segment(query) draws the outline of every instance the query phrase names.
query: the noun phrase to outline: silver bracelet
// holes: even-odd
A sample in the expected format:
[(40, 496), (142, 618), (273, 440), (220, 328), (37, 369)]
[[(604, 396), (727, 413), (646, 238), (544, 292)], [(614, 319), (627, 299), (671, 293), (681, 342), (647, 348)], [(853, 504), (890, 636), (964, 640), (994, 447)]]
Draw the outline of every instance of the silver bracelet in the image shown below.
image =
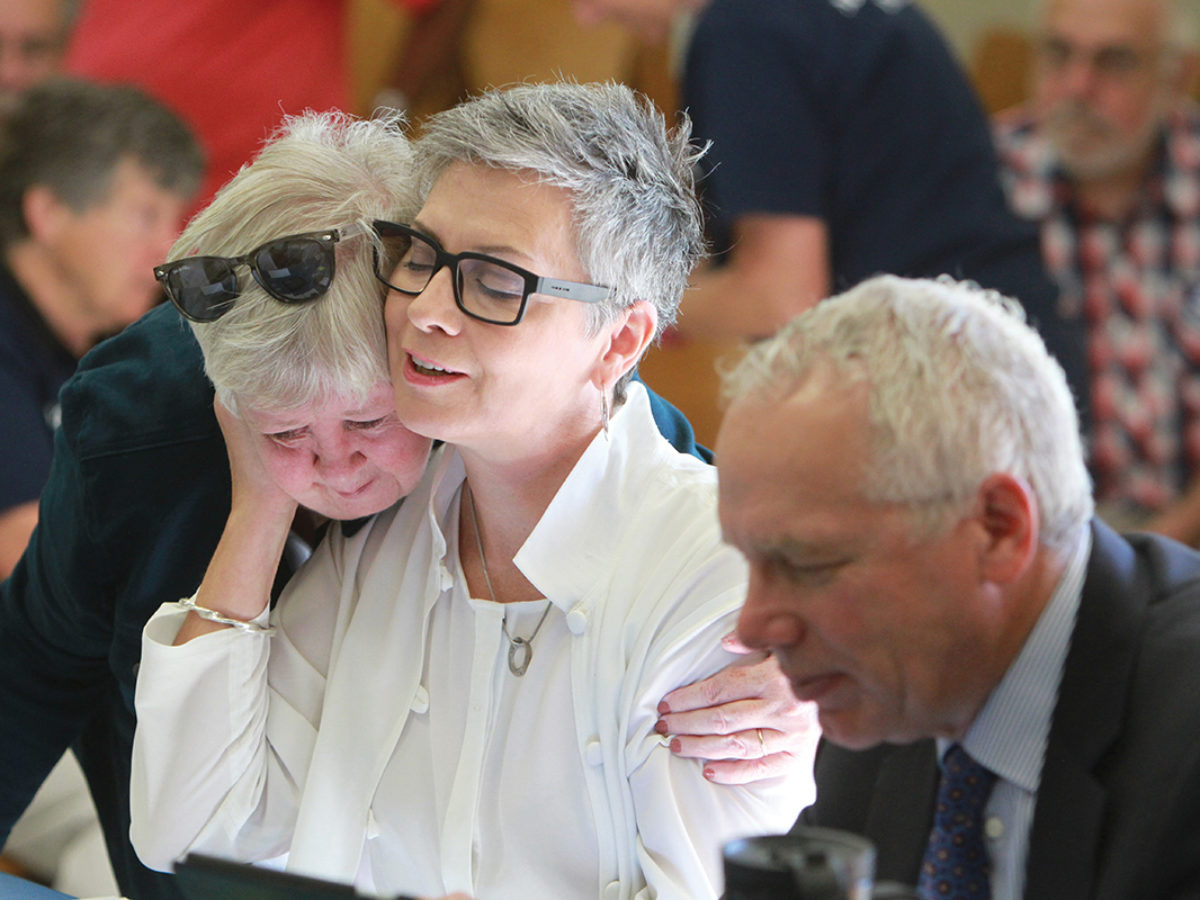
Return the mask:
[(194, 597), (188, 597), (179, 599), (179, 604), (205, 620), (224, 625), (231, 626), (245, 633), (269, 635), (275, 631), (272, 625), (263, 626), (255, 622), (236, 619), (224, 615), (216, 611), (201, 606), (196, 603)]

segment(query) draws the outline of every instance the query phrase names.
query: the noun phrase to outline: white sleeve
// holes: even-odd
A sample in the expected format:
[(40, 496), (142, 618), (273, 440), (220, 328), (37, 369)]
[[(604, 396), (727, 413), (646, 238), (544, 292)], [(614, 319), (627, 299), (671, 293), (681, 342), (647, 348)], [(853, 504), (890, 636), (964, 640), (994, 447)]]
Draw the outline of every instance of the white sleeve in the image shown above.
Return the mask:
[(773, 779), (740, 786), (715, 785), (703, 777), (703, 761), (673, 755), (655, 730), (658, 701), (671, 690), (712, 674), (739, 658), (721, 648), (721, 637), (733, 630), (745, 589), (742, 580), (733, 586), (716, 565), (690, 589), (710, 595), (698, 608), (693, 602), (686, 619), (664, 622), (638, 676), (637, 697), (627, 724), (625, 760), (636, 814), (638, 860), (648, 887), (636, 896), (670, 900), (693, 900), (720, 897), (723, 884), (722, 845), (737, 837), (786, 832), (813, 794), (812, 772), (799, 770)]
[(326, 539), (290, 583), (271, 618), (277, 629), (272, 636), (226, 628), (172, 647), (187, 611), (177, 603), (164, 603), (145, 627), (135, 697), (138, 724), (134, 737), (130, 794), (132, 843), (143, 862), (151, 868), (170, 872), (174, 862), (192, 850), (249, 861), (269, 860), (287, 852), (320, 715), (325, 671), (320, 662), (297, 649), (328, 641), (333, 615), (288, 616), (285, 629), (280, 612), (286, 606), (336, 610), (341, 581)]

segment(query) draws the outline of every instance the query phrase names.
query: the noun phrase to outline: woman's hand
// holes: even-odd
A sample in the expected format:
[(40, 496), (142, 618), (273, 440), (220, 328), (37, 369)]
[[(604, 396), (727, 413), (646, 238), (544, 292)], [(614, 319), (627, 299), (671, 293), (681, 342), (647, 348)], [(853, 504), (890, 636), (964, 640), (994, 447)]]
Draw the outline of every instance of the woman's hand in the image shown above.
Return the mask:
[(658, 733), (669, 736), (671, 751), (679, 756), (705, 759), (704, 776), (714, 783), (742, 784), (779, 776), (800, 765), (810, 769), (820, 733), (814, 704), (798, 702), (774, 657), (760, 653), (752, 654), (730, 634), (722, 641), (725, 648), (747, 656), (709, 678), (670, 692), (659, 705)]
[(234, 509), (256, 510), (260, 513), (268, 515), (275, 512), (275, 520), (290, 523), (297, 506), (296, 501), (283, 491), (271, 476), (263, 460), (260, 447), (263, 437), (252, 431), (244, 421), (236, 416), (218, 400), (214, 398), (214, 411), (224, 437), (229, 460), (232, 484), (232, 505)]
[[(262, 459), (257, 443), (262, 439), (218, 401), (214, 401), (214, 410), (224, 436), (230, 465), (232, 487), (231, 506), (228, 519), (196, 597), (198, 605), (235, 620), (251, 621), (267, 608), (276, 570), (298, 503), (275, 483)], [(188, 615), (175, 638), (175, 645), (184, 644), (196, 637), (227, 627), (193, 613)]]

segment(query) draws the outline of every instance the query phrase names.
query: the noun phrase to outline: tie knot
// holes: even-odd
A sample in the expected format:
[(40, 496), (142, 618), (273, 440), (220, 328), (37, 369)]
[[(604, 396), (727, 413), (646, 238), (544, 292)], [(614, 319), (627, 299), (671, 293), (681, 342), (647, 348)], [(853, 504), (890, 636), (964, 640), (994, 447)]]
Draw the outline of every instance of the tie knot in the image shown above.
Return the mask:
[(958, 779), (985, 782), (990, 786), (996, 779), (996, 773), (977, 760), (962, 748), (962, 744), (951, 744), (942, 758), (942, 769), (953, 778)]
[(996, 774), (970, 756), (960, 744), (952, 744), (943, 755), (941, 799), (972, 809), (981, 809), (986, 802), (996, 779)]

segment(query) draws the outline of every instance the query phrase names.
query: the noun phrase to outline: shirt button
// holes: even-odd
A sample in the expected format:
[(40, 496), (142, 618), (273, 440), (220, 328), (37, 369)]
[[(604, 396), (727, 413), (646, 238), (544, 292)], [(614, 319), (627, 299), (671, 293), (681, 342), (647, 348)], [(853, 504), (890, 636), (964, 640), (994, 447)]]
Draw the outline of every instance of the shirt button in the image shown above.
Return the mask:
[(576, 606), (567, 613), (566, 620), (567, 626), (571, 633), (575, 635), (579, 635), (583, 634), (587, 627), (588, 621), (587, 613), (581, 604)]
[(601, 744), (598, 740), (592, 740), (587, 745), (585, 749), (585, 759), (588, 764), (594, 767), (598, 767), (602, 765), (603, 761), (603, 752)]
[(991, 816), (986, 819), (984, 826), (986, 836), (990, 839), (997, 840), (1001, 838), (1006, 830), (1003, 822), (998, 816)]
[(449, 590), (454, 584), (454, 579), (451, 572), (443, 561), (440, 568), (440, 589), (443, 591)]
[(423, 714), (429, 710), (429, 695), (427, 690), (423, 685), (419, 685), (416, 690), (410, 705), (410, 710), (416, 714)]
[(603, 894), (604, 900), (617, 900), (621, 894), (620, 881), (614, 881), (605, 886)]

